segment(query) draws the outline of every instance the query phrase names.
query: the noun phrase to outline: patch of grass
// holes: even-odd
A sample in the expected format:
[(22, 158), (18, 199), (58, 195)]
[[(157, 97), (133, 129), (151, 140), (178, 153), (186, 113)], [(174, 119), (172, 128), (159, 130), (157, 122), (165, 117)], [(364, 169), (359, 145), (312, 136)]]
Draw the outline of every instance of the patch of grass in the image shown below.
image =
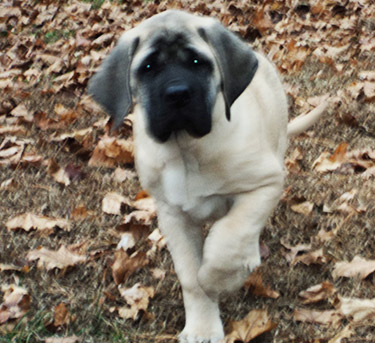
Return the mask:
[(106, 0), (83, 0), (83, 2), (90, 3), (92, 4), (92, 9), (96, 10), (100, 8), (104, 2)]
[(14, 328), (3, 334), (0, 338), (0, 343), (33, 343), (40, 342), (40, 337), (49, 336), (51, 335), (45, 327), (44, 323), (50, 319), (50, 314), (43, 310), (40, 310), (33, 316), (31, 320), (26, 321), (27, 314), (20, 320)]
[(44, 37), (44, 42), (47, 44), (51, 44), (56, 42), (62, 38), (67, 39), (72, 36), (75, 35), (75, 31), (69, 30), (52, 30), (54, 31), (47, 32)]
[(52, 312), (43, 310), (36, 313), (31, 320), (25, 320), (30, 317), (28, 313), (18, 322), (14, 328), (0, 334), (0, 343), (39, 343), (49, 337), (67, 337), (75, 335), (81, 338), (82, 342), (89, 343), (93, 342), (130, 343), (130, 339), (118, 321), (112, 321), (108, 320), (102, 310), (98, 307), (95, 312), (91, 321), (86, 323), (83, 327), (82, 325), (76, 327), (72, 326), (69, 330), (63, 330), (57, 333), (54, 333), (48, 330), (45, 325), (51, 321), (52, 317)]

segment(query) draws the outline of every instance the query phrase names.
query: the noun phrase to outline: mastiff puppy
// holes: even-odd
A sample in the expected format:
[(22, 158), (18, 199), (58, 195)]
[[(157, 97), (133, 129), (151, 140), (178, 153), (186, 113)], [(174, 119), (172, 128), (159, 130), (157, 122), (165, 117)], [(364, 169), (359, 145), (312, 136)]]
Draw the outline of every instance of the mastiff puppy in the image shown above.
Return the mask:
[[(244, 42), (214, 19), (172, 10), (158, 14), (123, 34), (118, 43), (89, 84), (89, 93), (111, 115), (115, 129), (122, 123), (135, 98), (135, 115), (134, 131), (136, 166), (143, 187), (149, 191), (156, 201), (160, 228), (166, 238), (182, 288), (186, 317), (185, 327), (180, 335), (180, 342), (222, 342), (224, 334), (218, 306), (219, 295), (239, 288), (254, 268), (260, 264), (259, 234), (282, 194), (284, 175), (284, 155), (287, 145), (287, 136), (301, 132), (319, 117), (325, 106), (320, 106), (307, 116), (299, 117), (288, 126), (288, 106), (281, 82), (273, 65), (263, 56), (255, 52)], [(208, 223), (212, 224), (208, 236), (204, 239), (201, 228)]]

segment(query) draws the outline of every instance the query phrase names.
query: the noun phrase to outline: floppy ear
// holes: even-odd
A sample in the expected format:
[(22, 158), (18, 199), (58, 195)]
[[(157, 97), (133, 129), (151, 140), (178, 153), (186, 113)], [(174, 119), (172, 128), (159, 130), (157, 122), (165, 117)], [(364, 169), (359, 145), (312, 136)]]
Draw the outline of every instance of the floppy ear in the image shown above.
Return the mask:
[(122, 38), (110, 54), (104, 61), (98, 71), (90, 80), (88, 86), (88, 92), (106, 111), (112, 117), (113, 123), (112, 129), (118, 128), (122, 123), (125, 116), (127, 115), (132, 103), (132, 95), (130, 85), (130, 68), (133, 56), (139, 42), (139, 38), (128, 40)]
[(215, 55), (220, 71), (222, 79), (222, 89), (226, 104), (226, 115), (228, 120), (230, 120), (230, 108), (233, 103), (251, 82), (258, 67), (258, 61), (252, 49), (241, 39), (233, 33), (228, 30), (217, 21), (209, 27), (199, 28), (198, 32), (203, 39), (209, 44)]

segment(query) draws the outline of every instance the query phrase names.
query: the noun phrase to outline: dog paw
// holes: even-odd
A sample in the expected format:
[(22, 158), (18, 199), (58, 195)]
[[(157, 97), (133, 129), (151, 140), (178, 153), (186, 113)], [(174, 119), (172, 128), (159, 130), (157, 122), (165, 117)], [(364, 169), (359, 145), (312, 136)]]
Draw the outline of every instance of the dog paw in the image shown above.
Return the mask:
[(210, 336), (198, 336), (191, 334), (187, 333), (183, 331), (179, 336), (179, 343), (223, 343), (225, 342), (224, 335)]
[(249, 275), (260, 263), (260, 256), (249, 260), (241, 266), (229, 268), (222, 268), (208, 263), (202, 265), (198, 273), (198, 282), (207, 295), (212, 299), (217, 300), (220, 295), (234, 292), (241, 288)]
[(208, 265), (203, 265), (200, 269), (198, 275), (198, 281), (201, 287), (210, 298), (216, 301), (222, 293), (229, 293), (233, 292), (237, 290), (242, 286), (244, 281), (246, 278), (244, 270), (226, 270), (212, 267)]

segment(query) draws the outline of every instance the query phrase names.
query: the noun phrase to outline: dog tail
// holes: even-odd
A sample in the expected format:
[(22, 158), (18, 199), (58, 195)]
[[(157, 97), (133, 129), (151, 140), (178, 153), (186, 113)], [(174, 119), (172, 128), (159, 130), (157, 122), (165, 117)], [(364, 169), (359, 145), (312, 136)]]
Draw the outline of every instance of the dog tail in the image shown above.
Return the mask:
[(310, 127), (317, 122), (326, 109), (330, 101), (325, 100), (315, 108), (306, 114), (302, 114), (298, 116), (288, 123), (287, 132), (288, 138), (298, 135), (306, 130)]

